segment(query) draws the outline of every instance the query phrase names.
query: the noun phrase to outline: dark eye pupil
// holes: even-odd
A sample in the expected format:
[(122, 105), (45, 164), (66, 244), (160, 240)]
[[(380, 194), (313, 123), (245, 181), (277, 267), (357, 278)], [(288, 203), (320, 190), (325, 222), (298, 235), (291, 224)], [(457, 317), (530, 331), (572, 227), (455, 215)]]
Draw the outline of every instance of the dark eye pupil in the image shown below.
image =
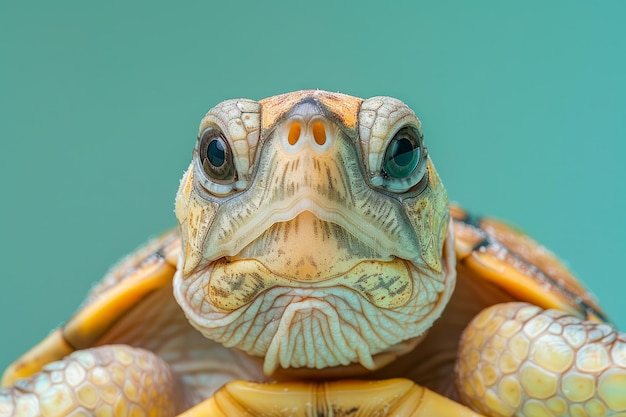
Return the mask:
[(414, 128), (406, 127), (398, 131), (390, 142), (385, 153), (382, 167), (383, 173), (387, 178), (398, 179), (408, 178), (414, 171), (420, 162), (421, 154), (421, 149), (419, 139), (419, 135)]
[(217, 139), (213, 139), (209, 144), (207, 150), (207, 156), (209, 163), (215, 167), (221, 167), (225, 162), (225, 151), (223, 143)]
[[(406, 167), (410, 165), (415, 160), (415, 156), (419, 156), (419, 148), (413, 148), (413, 146), (409, 140), (405, 138), (399, 140), (394, 142), (393, 147), (391, 151), (391, 156), (398, 167)], [(417, 155), (414, 153), (417, 152)]]
[(223, 183), (231, 183), (236, 180), (236, 172), (231, 149), (227, 140), (224, 136), (222, 132), (215, 128), (209, 126), (202, 134), (200, 139), (198, 152), (199, 160), (203, 170), (210, 180)]

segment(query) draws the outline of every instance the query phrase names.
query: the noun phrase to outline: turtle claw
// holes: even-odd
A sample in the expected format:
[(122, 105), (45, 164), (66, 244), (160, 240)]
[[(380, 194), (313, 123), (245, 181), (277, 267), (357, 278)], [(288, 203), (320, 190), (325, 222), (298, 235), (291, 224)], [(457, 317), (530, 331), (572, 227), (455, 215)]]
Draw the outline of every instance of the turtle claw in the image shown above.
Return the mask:
[(496, 305), (484, 310), (470, 323), (461, 339), (457, 367), (457, 384), (462, 401), (485, 414), (499, 416), (572, 415), (612, 415), (626, 411), (626, 334), (618, 332), (610, 325), (587, 321), (558, 310), (546, 310), (530, 304), (516, 302)]

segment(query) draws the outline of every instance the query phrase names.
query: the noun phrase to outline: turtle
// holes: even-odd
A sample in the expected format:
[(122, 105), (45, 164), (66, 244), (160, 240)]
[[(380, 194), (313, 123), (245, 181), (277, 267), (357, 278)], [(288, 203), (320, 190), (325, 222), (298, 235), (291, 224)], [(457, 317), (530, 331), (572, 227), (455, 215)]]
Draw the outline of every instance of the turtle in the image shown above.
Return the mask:
[(202, 118), (190, 165), (181, 181), (175, 201), (176, 228), (152, 240), (116, 264), (93, 289), (74, 316), (11, 365), (4, 373), (0, 395), (0, 416), (503, 416), (626, 415), (626, 335), (615, 329), (595, 299), (552, 253), (516, 228), (498, 219), (474, 215), (449, 200), (425, 145), (421, 122), (410, 107), (396, 98), (380, 96), (364, 99), (321, 90), (303, 90), (261, 99), (233, 99), (220, 102)]

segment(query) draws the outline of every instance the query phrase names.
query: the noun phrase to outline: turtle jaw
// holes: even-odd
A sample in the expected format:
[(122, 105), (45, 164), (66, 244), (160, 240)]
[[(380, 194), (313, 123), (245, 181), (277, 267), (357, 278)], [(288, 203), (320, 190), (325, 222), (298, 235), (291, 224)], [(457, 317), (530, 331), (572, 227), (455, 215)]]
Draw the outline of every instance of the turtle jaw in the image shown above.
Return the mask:
[[(421, 277), (420, 273), (404, 260), (396, 258), (387, 262), (368, 260), (359, 262), (349, 269), (322, 279), (311, 279), (309, 273), (305, 276), (298, 274), (290, 276), (283, 274), (277, 274), (256, 259), (239, 260), (235, 262), (221, 259), (211, 264), (205, 271), (207, 277), (206, 296), (212, 305), (224, 312), (234, 311), (247, 305), (264, 292), (277, 287), (307, 290), (314, 289), (321, 290), (340, 286), (349, 288), (378, 308), (390, 308), (399, 307), (407, 303), (412, 296), (414, 285)], [(307, 265), (301, 265), (308, 271)]]
[(414, 282), (419, 280), (420, 271), (398, 256), (374, 249), (368, 239), (363, 239), (361, 233), (349, 231), (350, 223), (343, 226), (325, 221), (309, 211), (303, 211), (287, 222), (275, 223), (254, 239), (236, 255), (218, 259), (208, 264), (203, 273), (206, 284), (206, 295), (212, 305), (225, 312), (233, 311), (250, 303), (262, 293), (276, 287), (309, 290), (343, 286), (351, 289), (379, 308), (392, 308), (404, 305), (412, 295)]
[[(264, 358), (263, 370), (269, 377), (279, 369), (310, 369), (304, 373), (314, 374), (320, 369), (337, 368), (338, 372), (356, 374), (376, 369), (413, 347), (416, 342), (441, 314), (451, 295), (456, 277), (453, 241), (450, 230), (443, 251), (443, 268), (439, 274), (430, 269), (402, 260), (395, 260), (406, 265), (411, 272), (411, 291), (404, 302), (387, 308), (378, 306), (356, 288), (347, 286), (340, 278), (314, 282), (291, 281), (290, 285), (275, 285), (265, 289), (237, 308), (224, 310), (211, 301), (210, 286), (216, 261), (207, 268), (198, 269), (185, 278), (181, 269), (176, 274), (174, 284), (176, 298), (186, 314), (191, 324), (208, 338), (221, 343), (227, 347), (235, 347), (251, 355)], [(414, 338), (415, 343), (405, 342)]]

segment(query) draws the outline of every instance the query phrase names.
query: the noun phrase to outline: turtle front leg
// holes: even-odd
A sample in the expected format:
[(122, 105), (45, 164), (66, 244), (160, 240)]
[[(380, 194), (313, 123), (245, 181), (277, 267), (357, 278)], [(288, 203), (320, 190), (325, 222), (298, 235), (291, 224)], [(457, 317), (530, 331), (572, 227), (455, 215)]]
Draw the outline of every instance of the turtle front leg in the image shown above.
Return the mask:
[(62, 360), (51, 363), (31, 377), (19, 380), (13, 386), (0, 390), (0, 417), (11, 416), (100, 416), (174, 416), (182, 407), (181, 393), (177, 386), (177, 381), (168, 364), (155, 354), (146, 350), (123, 345), (109, 345), (74, 352)]
[(493, 306), (481, 312), (468, 326), (461, 339), (456, 369), (458, 390), (462, 401), (473, 408), (491, 416), (611, 416), (626, 411), (626, 334), (618, 332), (610, 325), (585, 321), (561, 311), (544, 309), (525, 303), (507, 303)]

